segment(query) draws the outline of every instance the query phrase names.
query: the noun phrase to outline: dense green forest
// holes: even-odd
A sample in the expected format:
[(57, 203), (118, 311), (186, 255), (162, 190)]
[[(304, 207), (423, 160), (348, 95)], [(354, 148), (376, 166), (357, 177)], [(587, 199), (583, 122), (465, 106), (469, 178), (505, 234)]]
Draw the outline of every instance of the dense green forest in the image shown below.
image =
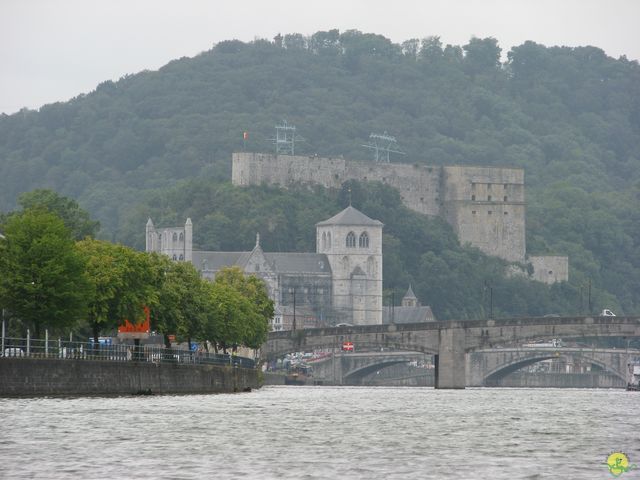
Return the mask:
[(242, 148), (242, 131), (249, 131), (248, 150), (272, 151), (273, 126), (285, 118), (306, 141), (297, 144), (297, 152), (368, 160), (370, 152), (362, 147), (372, 132), (393, 134), (407, 155), (393, 160), (419, 164), (517, 165), (525, 169), (527, 188), (527, 251), (535, 254), (550, 253), (570, 255), (570, 283), (548, 287), (517, 278), (504, 279), (500, 262), (458, 244), (449, 228), (437, 220), (420, 217), (402, 208), (393, 192), (374, 185), (353, 186), (363, 197), (353, 205), (385, 223), (385, 288), (401, 290), (411, 281), (419, 296), (443, 318), (472, 318), (487, 313), (487, 290), (493, 297), (494, 314), (574, 313), (587, 310), (587, 286), (591, 280), (593, 309), (608, 307), (627, 314), (640, 312), (640, 70), (638, 62), (607, 57), (598, 47), (546, 47), (530, 41), (513, 48), (504, 56), (495, 38), (472, 39), (464, 46), (442, 45), (437, 36), (395, 44), (380, 35), (331, 30), (307, 37), (294, 33), (267, 40), (222, 42), (200, 55), (171, 62), (156, 72), (145, 72), (100, 84), (95, 91), (68, 101), (0, 117), (0, 210), (12, 210), (19, 194), (42, 186), (76, 198), (102, 225), (102, 236), (140, 247), (145, 219), (151, 214), (158, 223), (182, 222), (187, 214), (193, 218), (196, 240), (202, 248), (248, 249), (257, 230), (262, 233), (268, 250), (313, 250), (313, 223), (332, 214), (345, 203), (341, 192), (307, 191), (284, 192), (263, 188), (241, 190), (229, 186), (231, 153)]

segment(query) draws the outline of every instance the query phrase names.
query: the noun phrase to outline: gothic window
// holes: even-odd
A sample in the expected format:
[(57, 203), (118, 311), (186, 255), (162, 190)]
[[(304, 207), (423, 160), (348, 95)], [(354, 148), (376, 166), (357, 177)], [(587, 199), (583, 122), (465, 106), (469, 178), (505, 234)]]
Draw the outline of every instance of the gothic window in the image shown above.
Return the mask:
[(331, 249), (331, 234), (329, 231), (327, 234), (327, 249)]
[(172, 257), (172, 258), (175, 262), (177, 260), (177, 256), (174, 254)]
[(349, 232), (346, 238), (346, 247), (349, 248), (355, 248), (356, 246), (356, 237), (354, 233), (355, 232)]
[(360, 235), (359, 240), (359, 247), (362, 248), (368, 248), (369, 246), (369, 237), (367, 233), (368, 232), (364, 232)]
[(179, 256), (179, 260), (182, 261), (184, 260), (184, 258), (183, 254), (180, 254)]
[(322, 251), (325, 251), (327, 248), (327, 243), (326, 232), (323, 232), (322, 235)]
[(174, 243), (174, 245), (177, 241), (178, 237), (176, 232), (174, 232), (173, 235), (172, 239)]
[(344, 256), (342, 260), (342, 266), (345, 272), (348, 272), (349, 270), (349, 260), (347, 256)]
[(182, 231), (179, 235), (179, 241), (182, 243), (184, 240), (184, 234)]
[(376, 274), (376, 263), (374, 258), (370, 256), (367, 260), (367, 272), (369, 276), (375, 276)]

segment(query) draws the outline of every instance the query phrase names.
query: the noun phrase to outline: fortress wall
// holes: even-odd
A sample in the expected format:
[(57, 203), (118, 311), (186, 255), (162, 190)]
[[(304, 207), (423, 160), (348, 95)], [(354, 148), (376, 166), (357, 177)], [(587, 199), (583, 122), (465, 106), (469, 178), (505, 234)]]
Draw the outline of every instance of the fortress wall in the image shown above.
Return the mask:
[(436, 167), (402, 164), (359, 162), (348, 161), (342, 182), (349, 179), (354, 179), (362, 181), (374, 181), (386, 184), (398, 190), (405, 205), (413, 210), (426, 215), (436, 216), (440, 214), (440, 183), (441, 167)]
[(439, 187), (441, 167), (418, 166), (414, 165), (347, 161), (343, 159), (318, 157), (293, 156), (240, 152), (233, 154), (232, 167), (232, 183), (239, 186), (256, 185), (261, 184), (287, 186), (297, 183), (320, 184), (327, 188), (339, 188), (346, 180), (375, 181), (390, 185), (399, 191), (403, 201), (409, 208), (426, 215), (440, 215)]
[(232, 184), (240, 186), (256, 185), (265, 184), (286, 187), (295, 183), (320, 184), (327, 188), (339, 188), (346, 179), (344, 175), (346, 163), (344, 159), (324, 158), (317, 157), (274, 155), (270, 154), (241, 152), (232, 154)]
[(534, 268), (533, 279), (544, 283), (551, 284), (561, 281), (567, 281), (569, 276), (569, 264), (567, 256), (530, 256), (528, 259)]
[(510, 262), (524, 262), (526, 249), (525, 240), (525, 212), (524, 173), (522, 169), (510, 168), (476, 167), (455, 166), (443, 168), (443, 214), (448, 223), (452, 225), (461, 243), (469, 243), (487, 254), (500, 257)]

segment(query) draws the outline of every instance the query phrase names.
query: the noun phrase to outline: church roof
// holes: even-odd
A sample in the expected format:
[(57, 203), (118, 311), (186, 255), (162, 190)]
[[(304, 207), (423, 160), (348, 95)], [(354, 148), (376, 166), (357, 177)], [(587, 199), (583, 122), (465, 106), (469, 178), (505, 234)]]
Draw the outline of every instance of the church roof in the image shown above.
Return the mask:
[(412, 289), (411, 284), (405, 294), (403, 299), (416, 299), (417, 301), (417, 298), (414, 293)]
[[(331, 274), (331, 269), (328, 260), (325, 254), (310, 253), (263, 253), (266, 260), (272, 267), (276, 273), (322, 273)], [(224, 267), (233, 266), (237, 266), (244, 268), (251, 255), (254, 252), (223, 252), (201, 251), (194, 251), (192, 255), (192, 263), (199, 270), (203, 270), (205, 260), (206, 262), (206, 270), (216, 272)]]
[(370, 226), (383, 226), (382, 222), (370, 218), (352, 206), (350, 205), (342, 211), (330, 218), (316, 224), (316, 226), (335, 225), (347, 225)]
[(206, 270), (211, 271), (217, 271), (226, 266), (241, 266), (240, 258), (242, 255), (250, 252), (223, 252), (201, 251), (192, 251), (192, 264), (199, 270), (203, 270), (204, 262), (206, 262)]
[(324, 273), (331, 274), (331, 269), (328, 260), (325, 254), (309, 253), (264, 253), (265, 257), (273, 266), (275, 271), (279, 273)]

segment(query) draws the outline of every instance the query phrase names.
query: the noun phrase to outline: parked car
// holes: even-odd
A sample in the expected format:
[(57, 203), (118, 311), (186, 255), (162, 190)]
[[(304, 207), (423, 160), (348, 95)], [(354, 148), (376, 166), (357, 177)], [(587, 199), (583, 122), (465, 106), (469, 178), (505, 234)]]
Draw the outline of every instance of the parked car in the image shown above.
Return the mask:
[(5, 348), (4, 352), (4, 356), (7, 357), (22, 357), (25, 355), (23, 350), (19, 348), (12, 347), (10, 348)]
[(611, 310), (607, 309), (603, 309), (600, 315), (601, 316), (607, 316), (612, 317), (617, 316)]

